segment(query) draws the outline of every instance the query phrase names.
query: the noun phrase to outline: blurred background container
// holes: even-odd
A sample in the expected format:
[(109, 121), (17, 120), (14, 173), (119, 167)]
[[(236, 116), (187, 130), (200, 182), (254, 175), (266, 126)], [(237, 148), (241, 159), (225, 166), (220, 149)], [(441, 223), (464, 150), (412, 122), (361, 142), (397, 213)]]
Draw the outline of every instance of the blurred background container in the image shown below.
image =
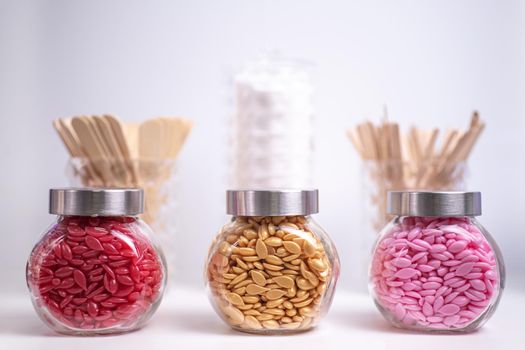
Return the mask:
[(311, 66), (304, 62), (289, 60), (274, 54), (263, 56), (247, 63), (234, 77), (235, 100), (235, 111), (232, 120), (231, 146), (232, 150), (232, 188), (304, 188), (313, 186), (313, 160), (314, 144), (313, 121), (314, 116), (313, 97), (313, 85), (310, 73)]
[(321, 213), (317, 219), (334, 239), (342, 260), (341, 288), (354, 288), (362, 233), (357, 226), (362, 217), (361, 162), (346, 137), (345, 130), (362, 119), (380, 116), (384, 102), (400, 124), (426, 127), (459, 125), (476, 108), (488, 125), (469, 162), (468, 189), (483, 191), (483, 223), (501, 245), (509, 273), (509, 287), (525, 288), (524, 237), (522, 226), (525, 170), (525, 28), (525, 7), (522, 1), (426, 1), (263, 1), (259, 2), (233, 1), (87, 1), (22, 1), (0, 1), (0, 120), (0, 163), (1, 229), (8, 248), (0, 257), (2, 279), (0, 294), (25, 292), (23, 266), (38, 232), (52, 220), (47, 213), (48, 188), (68, 184), (64, 169), (68, 156), (51, 126), (51, 119), (83, 113), (114, 113), (136, 121), (155, 115), (175, 113), (192, 117), (195, 126), (178, 162), (178, 233), (175, 244), (179, 269), (174, 283), (201, 286), (203, 263), (210, 240), (224, 221), (224, 190), (229, 184), (228, 139), (231, 125), (226, 117), (231, 107), (225, 99), (225, 67), (241, 64), (265, 51), (276, 49), (288, 57), (303, 57), (316, 64), (315, 120), (313, 126), (315, 143), (313, 184), (320, 189)]

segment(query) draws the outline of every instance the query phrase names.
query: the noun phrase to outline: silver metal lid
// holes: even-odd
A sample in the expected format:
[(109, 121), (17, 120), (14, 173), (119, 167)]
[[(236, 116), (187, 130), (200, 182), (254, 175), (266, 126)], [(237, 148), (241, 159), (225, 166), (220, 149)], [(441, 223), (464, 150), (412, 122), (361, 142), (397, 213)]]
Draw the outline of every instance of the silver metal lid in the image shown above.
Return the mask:
[(481, 192), (443, 191), (389, 191), (387, 195), (387, 213), (390, 214), (404, 216), (478, 216), (482, 214), (481, 205)]
[(59, 188), (55, 189), (50, 189), (50, 195), (49, 210), (50, 214), (65, 215), (92, 216), (104, 216), (137, 215), (142, 213), (144, 209), (144, 197), (142, 189), (132, 188), (121, 189), (99, 188)]
[(305, 190), (297, 189), (272, 189), (270, 190), (227, 190), (227, 213), (236, 216), (279, 216), (302, 215), (308, 215), (318, 213), (318, 189)]

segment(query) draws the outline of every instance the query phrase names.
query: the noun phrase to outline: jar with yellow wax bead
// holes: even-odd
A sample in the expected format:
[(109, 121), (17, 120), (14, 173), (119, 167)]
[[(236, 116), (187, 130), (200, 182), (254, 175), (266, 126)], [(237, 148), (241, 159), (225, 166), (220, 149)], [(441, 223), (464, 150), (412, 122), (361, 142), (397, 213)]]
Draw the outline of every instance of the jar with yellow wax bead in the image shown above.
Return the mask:
[(232, 217), (231, 221), (223, 227), (212, 243), (206, 265), (206, 282), (210, 300), (218, 315), (235, 330), (259, 334), (286, 334), (309, 330), (314, 327), (327, 312), (331, 304), (339, 274), (339, 260), (336, 249), (329, 237), (310, 215), (318, 213), (318, 190), (228, 190), (227, 195), (227, 211)]

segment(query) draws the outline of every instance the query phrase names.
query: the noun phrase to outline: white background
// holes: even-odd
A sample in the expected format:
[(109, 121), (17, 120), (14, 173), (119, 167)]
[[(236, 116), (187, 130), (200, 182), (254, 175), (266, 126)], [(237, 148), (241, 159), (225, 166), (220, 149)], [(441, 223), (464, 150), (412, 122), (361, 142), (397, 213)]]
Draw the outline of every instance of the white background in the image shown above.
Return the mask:
[(466, 127), (472, 109), (478, 109), (488, 125), (471, 158), (468, 188), (483, 191), (484, 214), (480, 219), (501, 245), (509, 272), (508, 286), (523, 289), (525, 236), (523, 218), (525, 211), (525, 3), (517, 1), (84, 1), (0, 1), (0, 238), (0, 293), (25, 293), (24, 265), (31, 248), (53, 218), (47, 214), (48, 188), (67, 185), (65, 170), (67, 154), (51, 125), (51, 119), (78, 114), (114, 113), (126, 120), (138, 120), (157, 115), (182, 115), (192, 119), (196, 126), (183, 150), (178, 167), (179, 194), (178, 203), (177, 259), (175, 284), (201, 286), (202, 267), (210, 240), (225, 220), (224, 191), (228, 181), (228, 116), (232, 110), (230, 76), (241, 63), (269, 50), (278, 50), (286, 56), (308, 60), (316, 64), (316, 157), (315, 180), (321, 195), (321, 212), (316, 218), (336, 242), (342, 261), (341, 289), (351, 288), (355, 282), (362, 209), (360, 161), (343, 132), (365, 118), (379, 118), (384, 103), (388, 104), (390, 117), (407, 126), (414, 124), (427, 127)]

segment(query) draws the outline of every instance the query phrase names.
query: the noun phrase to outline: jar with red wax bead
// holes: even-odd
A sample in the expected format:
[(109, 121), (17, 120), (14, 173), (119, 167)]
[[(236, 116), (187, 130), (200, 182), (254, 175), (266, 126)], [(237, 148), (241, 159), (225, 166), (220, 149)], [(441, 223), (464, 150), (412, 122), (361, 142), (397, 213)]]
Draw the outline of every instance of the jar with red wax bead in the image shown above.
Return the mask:
[(385, 318), (396, 327), (424, 332), (453, 333), (469, 332), (479, 329), (495, 312), (505, 285), (505, 268), (500, 250), (492, 237), (476, 219), (481, 213), (481, 194), (477, 192), (464, 192), (394, 191), (388, 193), (388, 213), (396, 216), (382, 231), (375, 246), (371, 263), (369, 288), (376, 305)]
[(152, 316), (160, 304), (166, 282), (166, 269), (164, 257), (160, 249), (153, 241), (149, 227), (136, 216), (143, 212), (143, 191), (139, 189), (71, 189), (50, 189), (50, 213), (57, 215), (57, 219), (45, 233), (34, 248), (28, 260), (26, 272), (27, 283), (36, 312), (46, 324), (56, 331), (64, 334), (83, 335), (113, 334), (131, 331), (142, 327)]

